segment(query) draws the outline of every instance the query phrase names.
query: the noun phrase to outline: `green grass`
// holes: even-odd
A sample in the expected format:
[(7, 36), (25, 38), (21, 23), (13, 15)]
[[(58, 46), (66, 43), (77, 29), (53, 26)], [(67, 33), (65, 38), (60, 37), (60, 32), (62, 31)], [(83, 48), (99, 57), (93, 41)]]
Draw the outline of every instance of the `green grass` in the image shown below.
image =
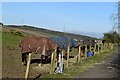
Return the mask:
[(22, 37), (15, 35), (10, 34), (3, 32), (2, 33), (2, 45), (19, 45), (19, 43)]
[(0, 30), (0, 40), (2, 40), (2, 32)]
[(113, 50), (108, 51), (110, 52), (105, 52), (98, 54), (97, 54), (93, 57), (90, 59), (94, 62), (92, 63), (91, 63), (87, 60), (82, 60), (82, 64), (78, 63), (74, 63), (71, 67), (70, 65), (69, 68), (65, 69), (64, 73), (62, 74), (56, 74), (50, 75), (50, 74), (44, 77), (47, 78), (72, 78), (76, 76), (76, 75), (80, 75), (80, 73), (88, 69), (96, 63), (100, 63), (101, 62), (106, 58), (111, 55), (113, 55), (113, 54), (115, 50), (116, 49)]
[[(21, 64), (21, 53), (19, 47), (19, 43), (22, 37), (21, 37), (14, 35), (3, 32), (2, 33), (2, 74), (3, 78), (8, 77), (10, 78), (11, 76), (11, 78), (16, 77), (16, 78), (19, 77), (25, 76), (24, 75), (23, 71), (22, 73), (23, 69), (23, 68)], [(21, 75), (18, 75), (19, 74)]]

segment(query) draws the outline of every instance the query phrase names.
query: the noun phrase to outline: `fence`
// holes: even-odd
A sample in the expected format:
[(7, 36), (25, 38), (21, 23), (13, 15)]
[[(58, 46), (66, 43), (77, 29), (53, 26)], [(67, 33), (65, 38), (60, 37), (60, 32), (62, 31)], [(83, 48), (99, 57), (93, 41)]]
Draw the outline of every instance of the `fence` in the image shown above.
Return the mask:
[[(113, 47), (114, 45), (112, 43), (99, 44), (97, 45), (95, 44), (93, 50), (91, 50), (92, 49), (92, 46), (90, 45), (90, 52), (94, 52), (94, 57), (95, 55), (103, 53), (103, 52), (108, 52), (110, 50), (113, 49)], [(77, 57), (76, 56), (77, 60), (76, 61), (77, 63), (80, 63), (81, 62), (81, 48), (82, 46), (79, 46), (78, 54)], [(52, 68), (50, 72), (52, 75), (54, 72), (53, 71), (54, 71), (54, 67), (53, 66), (54, 66), (53, 63), (55, 64), (54, 62), (56, 62), (52, 59), (53, 55), (55, 55), (55, 53), (54, 52), (52, 53), (52, 57), (51, 57), (51, 66), (52, 66)], [(69, 67), (69, 50), (70, 50), (70, 47), (68, 46), (68, 50), (67, 50), (67, 59), (66, 62), (67, 64), (66, 64), (66, 68), (68, 68)], [(88, 49), (87, 49), (87, 44), (84, 45), (82, 45), (85, 46), (85, 59), (87, 59), (88, 56), (87, 56)], [(97, 46), (97, 47), (96, 46)], [(54, 62), (53, 61), (54, 61)]]
[[(104, 52), (108, 52), (108, 51), (113, 49), (114, 44), (110, 43), (103, 43), (105, 44), (100, 44), (96, 45), (95, 43), (94, 48), (90, 45), (90, 52), (94, 52), (94, 56), (98, 54), (102, 54)], [(56, 55), (57, 57), (56, 52), (56, 48), (55, 51), (52, 53), (51, 58), (51, 65), (50, 74), (54, 74), (56, 62)], [(79, 47), (78, 54), (76, 58), (77, 58), (76, 62), (79, 63), (81, 62), (81, 47), (84, 46), (85, 46), (85, 54), (84, 55), (86, 56), (84, 56), (86, 60), (88, 58), (87, 54), (88, 50), (87, 48), (87, 44), (84, 45), (80, 46)], [(28, 76), (30, 65), (31, 54), (30, 52), (27, 64), (26, 73), (25, 77), (27, 80)], [(69, 45), (67, 50), (67, 54), (66, 67), (67, 69), (69, 66), (69, 59), (70, 49), (70, 45)], [(64, 65), (63, 60), (63, 49), (62, 51), (62, 60), (61, 58), (62, 62), (62, 69), (63, 67), (63, 63)]]

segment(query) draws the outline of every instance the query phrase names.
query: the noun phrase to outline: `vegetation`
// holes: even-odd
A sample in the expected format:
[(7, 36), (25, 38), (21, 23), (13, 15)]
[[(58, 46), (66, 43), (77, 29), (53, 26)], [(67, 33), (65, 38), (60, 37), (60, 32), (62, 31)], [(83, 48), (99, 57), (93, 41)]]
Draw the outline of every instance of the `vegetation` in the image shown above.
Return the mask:
[[(22, 38), (21, 36), (12, 34), (9, 34), (5, 32), (2, 32), (2, 78), (24, 78), (25, 74), (26, 67), (22, 66), (21, 60), (22, 62), (21, 55), (21, 51), (19, 45), (20, 41)], [(32, 65), (31, 64), (30, 74), (30, 78), (34, 78), (37, 73), (36, 71), (31, 68), (37, 65), (34, 65), (36, 64)], [(34, 57), (34, 56), (35, 55), (31, 56)]]
[(8, 34), (4, 32), (2, 32), (2, 45), (12, 45), (10, 46), (15, 45), (19, 45), (20, 40), (22, 37), (11, 34)]
[(24, 35), (23, 36), (22, 32), (15, 30), (11, 29), (9, 33), (15, 35), (23, 37)]
[[(20, 40), (22, 37), (11, 34), (10, 34), (3, 32), (2, 33), (2, 77), (4, 78), (8, 78), (6, 77), (11, 78), (9, 77), (13, 78), (11, 77), (17, 77), (15, 78), (24, 76), (24, 74), (20, 72), (20, 70), (23, 71), (23, 69), (21, 63), (21, 56), (19, 48), (19, 44)], [(15, 74), (19, 74), (17, 73), (22, 74), (18, 76), (18, 75)]]
[(115, 31), (111, 31), (113, 32), (104, 33), (104, 40), (108, 42), (109, 43), (115, 43), (120, 44), (120, 35)]
[(67, 36), (78, 39), (78, 40), (83, 39), (92, 39), (90, 40), (94, 39), (98, 39), (97, 38), (85, 36), (76, 34), (68, 33), (65, 32), (64, 34), (64, 32), (54, 31), (42, 28), (38, 28), (31, 26), (24, 25), (24, 26), (10, 25), (3, 25), (6, 27), (19, 28), (19, 29), (28, 30), (34, 31), (39, 33), (40, 32), (41, 32), (48, 35), (49, 36), (53, 35), (57, 35), (62, 36), (63, 35)]
[(113, 54), (115, 50), (116, 49), (112, 50), (108, 51), (110, 52), (104, 52), (100, 54), (97, 54), (91, 58), (92, 62), (92, 63), (88, 60), (84, 60), (83, 58), (81, 63), (75, 63), (71, 66), (70, 66), (67, 68), (65, 70), (63, 74), (50, 74), (44, 77), (49, 79), (50, 78), (74, 78), (77, 74), (77, 76), (81, 75), (79, 74), (86, 70), (93, 66), (93, 65), (99, 63), (103, 63), (101, 62), (109, 56), (113, 55)]

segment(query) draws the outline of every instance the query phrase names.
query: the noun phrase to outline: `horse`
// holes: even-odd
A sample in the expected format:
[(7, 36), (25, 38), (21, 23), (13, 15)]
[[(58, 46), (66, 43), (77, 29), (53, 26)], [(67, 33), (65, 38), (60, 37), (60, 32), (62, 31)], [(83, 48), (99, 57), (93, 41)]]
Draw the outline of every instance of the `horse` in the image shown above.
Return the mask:
[(93, 48), (94, 48), (96, 43), (95, 40), (84, 40), (80, 41), (83, 46), (81, 46), (81, 57), (84, 57), (85, 60), (85, 50), (86, 46), (84, 45), (87, 45), (87, 50), (90, 51), (90, 47), (91, 45), (91, 50), (93, 50)]
[(65, 60), (66, 58), (67, 52), (66, 54), (68, 46), (70, 46), (70, 53), (72, 50), (72, 48), (76, 48), (79, 49), (79, 43), (73, 39), (65, 36), (51, 36), (50, 39), (52, 39), (55, 43), (56, 41), (57, 46), (58, 44), (57, 55), (59, 54), (59, 51), (60, 53), (62, 49), (65, 50), (65, 56), (64, 54)]
[[(39, 54), (39, 56), (40, 60), (45, 59), (46, 59), (46, 57), (50, 56), (52, 51), (56, 49), (57, 48), (57, 44), (52, 40), (50, 38), (44, 37), (38, 37), (32, 36), (34, 37), (24, 37), (20, 42), (19, 47), (21, 48), (22, 58), (22, 65), (25, 65), (26, 67), (27, 61), (27, 55), (30, 53), (35, 53)], [(40, 62), (41, 64), (41, 61)]]

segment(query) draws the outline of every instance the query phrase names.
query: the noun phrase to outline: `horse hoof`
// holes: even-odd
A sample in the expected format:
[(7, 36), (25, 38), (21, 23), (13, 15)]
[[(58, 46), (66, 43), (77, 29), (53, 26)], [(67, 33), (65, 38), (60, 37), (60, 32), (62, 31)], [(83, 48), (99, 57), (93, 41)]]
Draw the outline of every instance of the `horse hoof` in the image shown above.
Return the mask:
[(24, 66), (27, 66), (27, 64), (24, 64)]
[(22, 66), (24, 66), (24, 63), (22, 61)]
[(39, 64), (40, 67), (43, 65)]
[(26, 66), (28, 65), (22, 62), (22, 66)]

